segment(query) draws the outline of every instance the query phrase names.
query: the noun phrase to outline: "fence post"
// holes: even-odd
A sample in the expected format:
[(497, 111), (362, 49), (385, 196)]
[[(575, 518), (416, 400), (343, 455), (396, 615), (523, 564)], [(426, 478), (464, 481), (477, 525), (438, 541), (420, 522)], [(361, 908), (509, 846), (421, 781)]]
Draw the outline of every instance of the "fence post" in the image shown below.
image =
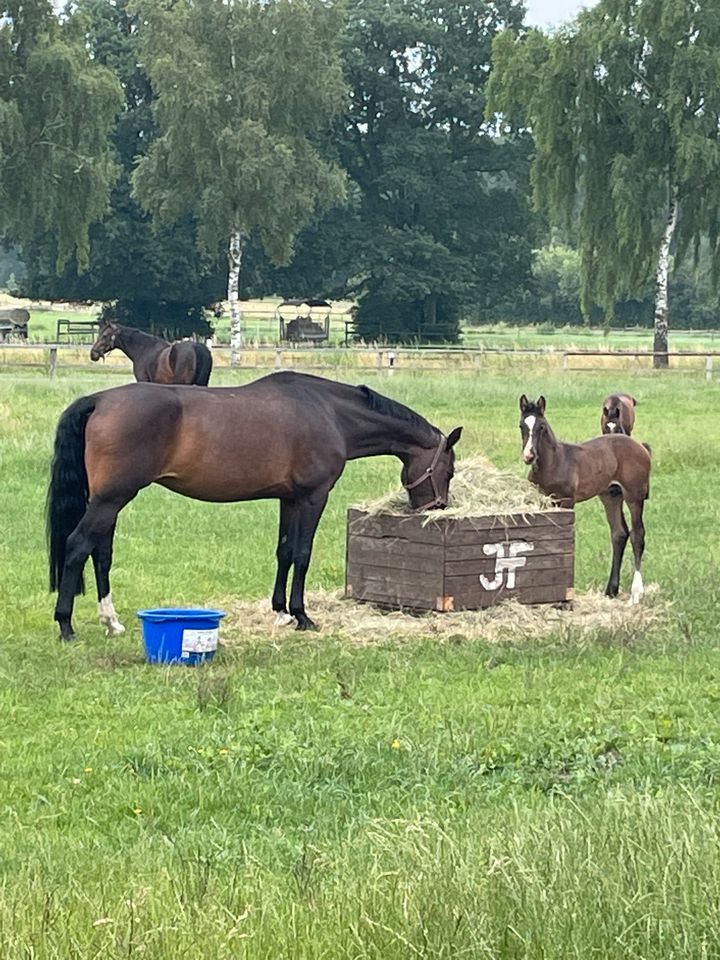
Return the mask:
[(378, 351), (377, 358), (377, 366), (378, 370), (381, 370), (383, 365), (383, 351)]
[(281, 360), (282, 352), (280, 349), (276, 349), (275, 354), (275, 369), (278, 370), (281, 368)]
[(49, 366), (48, 370), (50, 378), (55, 378), (57, 368), (58, 350), (56, 345), (50, 347), (49, 358)]
[(706, 359), (705, 370), (706, 381), (710, 382), (712, 380), (713, 372), (713, 357), (709, 355)]
[(567, 370), (568, 368), (568, 357), (567, 353), (563, 353), (563, 370)]

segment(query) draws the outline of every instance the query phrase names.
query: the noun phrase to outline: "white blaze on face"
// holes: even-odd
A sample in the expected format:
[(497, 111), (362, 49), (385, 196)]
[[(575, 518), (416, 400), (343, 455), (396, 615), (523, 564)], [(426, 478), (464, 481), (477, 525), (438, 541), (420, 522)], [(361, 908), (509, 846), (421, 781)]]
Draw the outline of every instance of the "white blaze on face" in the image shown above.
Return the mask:
[(610, 432), (614, 432), (616, 429), (617, 424), (613, 421), (608, 421), (607, 423), (607, 427)]
[(525, 462), (531, 462), (533, 455), (533, 432), (536, 422), (536, 418), (533, 414), (524, 419), (524, 421), (529, 432), (527, 441), (523, 450), (522, 455)]
[(98, 612), (101, 625), (105, 627), (107, 636), (117, 636), (121, 635), (125, 632), (125, 628), (118, 618), (112, 600), (111, 593), (110, 593), (100, 601), (98, 605)]

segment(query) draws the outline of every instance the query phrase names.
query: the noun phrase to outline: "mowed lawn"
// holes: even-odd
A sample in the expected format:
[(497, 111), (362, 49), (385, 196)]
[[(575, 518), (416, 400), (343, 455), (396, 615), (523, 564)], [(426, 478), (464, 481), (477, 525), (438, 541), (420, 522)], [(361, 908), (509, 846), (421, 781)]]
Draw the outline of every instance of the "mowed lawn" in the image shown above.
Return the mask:
[[(482, 454), (521, 473), (517, 396), (546, 394), (549, 419), (561, 437), (578, 440), (596, 434), (600, 403), (608, 389), (630, 388), (639, 400), (637, 436), (654, 449), (654, 478), (647, 512), (646, 578), (673, 607), (664, 624), (648, 632), (631, 629), (582, 637), (569, 626), (540, 644), (518, 635), (510, 646), (474, 642), (350, 645), (327, 633), (270, 635), (262, 643), (234, 633), (213, 664), (199, 669), (150, 667), (143, 662), (137, 608), (166, 604), (226, 604), (234, 597), (270, 597), (278, 507), (271, 503), (215, 506), (186, 500), (157, 487), (143, 492), (121, 515), (116, 542), (112, 595), (129, 633), (107, 640), (97, 622), (94, 593), (77, 599), (77, 645), (60, 645), (46, 588), (44, 506), (50, 450), (58, 415), (75, 396), (119, 383), (117, 377), (0, 374), (0, 475), (2, 479), (0, 731), (0, 958), (48, 958), (218, 958), (695, 958), (720, 956), (720, 662), (718, 654), (719, 387), (691, 375), (545, 374), (529, 360), (495, 375), (367, 375), (368, 383), (421, 411), (444, 429), (465, 425), (459, 454)], [(318, 535), (308, 588), (342, 585), (346, 506), (398, 484), (399, 462), (383, 458), (352, 463), (332, 495)], [(610, 565), (609, 535), (598, 502), (578, 507), (577, 588), (603, 588)], [(628, 559), (623, 578), (624, 603), (631, 576)], [(242, 375), (224, 372), (218, 382), (236, 382)]]

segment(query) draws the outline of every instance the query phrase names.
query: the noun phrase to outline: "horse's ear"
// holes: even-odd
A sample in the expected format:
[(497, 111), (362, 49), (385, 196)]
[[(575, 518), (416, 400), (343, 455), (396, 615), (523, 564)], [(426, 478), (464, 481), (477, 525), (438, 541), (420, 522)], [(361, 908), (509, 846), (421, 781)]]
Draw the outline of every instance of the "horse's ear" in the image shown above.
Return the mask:
[(453, 429), (447, 438), (446, 445), (447, 451), (453, 448), (461, 438), (463, 427), (460, 426)]
[(536, 405), (539, 410), (541, 417), (545, 414), (546, 405), (546, 401), (544, 396), (540, 396), (537, 401)]
[(520, 398), (519, 405), (521, 413), (524, 413), (528, 406), (529, 406), (529, 402), (527, 397), (524, 393)]

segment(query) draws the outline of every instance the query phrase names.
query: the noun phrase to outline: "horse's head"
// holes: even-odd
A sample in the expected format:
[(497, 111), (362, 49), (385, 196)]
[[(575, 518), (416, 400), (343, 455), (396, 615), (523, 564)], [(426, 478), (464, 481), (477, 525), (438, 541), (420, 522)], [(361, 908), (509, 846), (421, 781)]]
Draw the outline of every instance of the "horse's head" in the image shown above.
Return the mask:
[(118, 326), (109, 320), (101, 328), (97, 339), (90, 349), (90, 356), (92, 361), (96, 361), (103, 357), (116, 346), (116, 339), (119, 332)]
[(524, 393), (519, 400), (521, 415), (520, 426), (522, 441), (522, 457), (527, 465), (537, 465), (539, 445), (543, 436), (549, 429), (545, 416), (546, 402), (544, 396), (540, 396), (534, 403), (529, 401)]
[(411, 505), (415, 511), (434, 509), (444, 509), (448, 504), (450, 481), (453, 477), (455, 460), (454, 447), (461, 437), (463, 427), (455, 427), (447, 438), (441, 434), (437, 446), (430, 449), (415, 447), (409, 451), (402, 472), (402, 482), (409, 495)]
[(623, 434), (626, 432), (622, 420), (622, 412), (619, 403), (613, 398), (609, 398), (604, 404), (601, 418), (602, 432), (604, 434), (618, 433)]

